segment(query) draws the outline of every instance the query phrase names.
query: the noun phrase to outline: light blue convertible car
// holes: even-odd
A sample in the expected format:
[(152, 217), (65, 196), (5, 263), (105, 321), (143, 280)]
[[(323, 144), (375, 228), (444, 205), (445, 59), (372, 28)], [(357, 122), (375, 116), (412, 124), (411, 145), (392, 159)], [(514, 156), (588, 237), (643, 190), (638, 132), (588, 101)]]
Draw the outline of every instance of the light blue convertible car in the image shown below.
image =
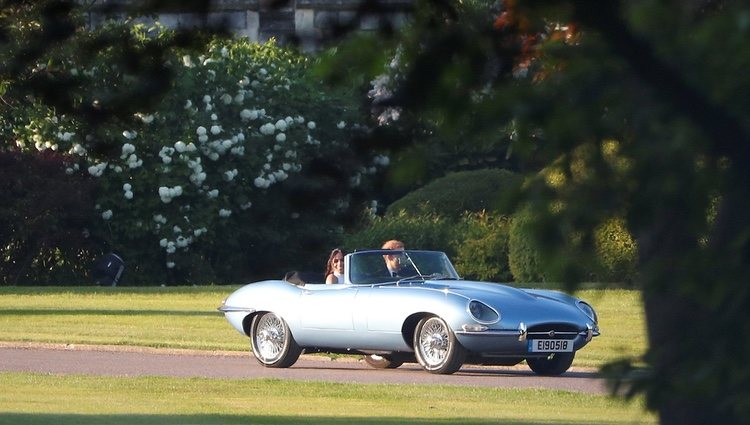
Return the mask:
[[(245, 285), (226, 298), (219, 309), (234, 328), (250, 338), (252, 351), (259, 362), (266, 367), (290, 367), (302, 353), (320, 352), (362, 354), (369, 365), (378, 368), (395, 368), (406, 362), (418, 362), (428, 373), (453, 374), (465, 363), (492, 365), (515, 365), (525, 360), (532, 371), (542, 375), (560, 375), (571, 367), (576, 352), (600, 334), (594, 308), (584, 301), (560, 292), (547, 290), (519, 289), (501, 284), (461, 280), (447, 256), (443, 252), (412, 250), (401, 251), (367, 250), (345, 255), (345, 283), (331, 285), (301, 280), (299, 274), (289, 274), (284, 280), (268, 280)], [(399, 275), (394, 278), (385, 266), (384, 255), (396, 255), (403, 266)]]

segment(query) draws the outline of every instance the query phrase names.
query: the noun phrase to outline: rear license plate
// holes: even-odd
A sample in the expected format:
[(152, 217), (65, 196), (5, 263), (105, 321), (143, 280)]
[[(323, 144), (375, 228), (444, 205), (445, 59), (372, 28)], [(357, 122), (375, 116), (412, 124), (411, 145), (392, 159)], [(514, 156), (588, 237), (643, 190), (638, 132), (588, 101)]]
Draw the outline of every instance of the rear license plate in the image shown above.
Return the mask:
[(573, 352), (573, 340), (540, 339), (538, 340), (528, 340), (529, 348), (529, 352)]

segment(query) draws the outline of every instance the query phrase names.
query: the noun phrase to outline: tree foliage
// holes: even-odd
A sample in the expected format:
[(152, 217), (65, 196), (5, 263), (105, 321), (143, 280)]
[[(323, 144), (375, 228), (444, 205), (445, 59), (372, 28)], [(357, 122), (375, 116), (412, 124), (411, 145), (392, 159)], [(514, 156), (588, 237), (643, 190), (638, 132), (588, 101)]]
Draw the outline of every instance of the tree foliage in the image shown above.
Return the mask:
[[(130, 31), (86, 32), (79, 2), (71, 0), (14, 0), (0, 4), (0, 140), (0, 149), (7, 164), (8, 185), (4, 185), (2, 193), (9, 222), (3, 221), (2, 253), (5, 271), (13, 274), (4, 275), (4, 281), (12, 283), (79, 283), (93, 260), (104, 248), (83, 235), (90, 235), (94, 185), (85, 177), (66, 174), (67, 154), (52, 149), (55, 137), (26, 141), (39, 150), (21, 155), (16, 154), (20, 149), (16, 132), (33, 126), (31, 117), (38, 116), (40, 110), (53, 110), (54, 114), (91, 127), (131, 114), (155, 101), (169, 88), (170, 72), (164, 53), (173, 47), (197, 44), (203, 39), (198, 33), (188, 38), (179, 33), (166, 37), (138, 41)], [(107, 85), (98, 84), (89, 74), (68, 72), (76, 67), (90, 66), (105, 55), (112, 68), (120, 71), (107, 75)], [(91, 143), (91, 150), (102, 153), (112, 150), (114, 140), (102, 136)], [(23, 171), (28, 181), (18, 186), (19, 175), (12, 174)], [(53, 131), (56, 122), (36, 123)]]
[[(261, 45), (242, 40), (204, 38), (205, 45), (182, 44), (183, 34), (156, 26), (147, 27), (128, 20), (104, 23), (101, 27), (84, 30), (72, 4), (65, 11), (72, 30), (26, 60), (24, 39), (34, 39), (35, 29), (45, 35), (51, 25), (44, 15), (55, 3), (34, 4), (21, 2), (17, 8), (9, 7), (8, 17), (22, 23), (7, 27), (12, 39), (3, 50), (19, 63), (3, 70), (4, 88), (0, 132), (5, 150), (27, 152), (30, 159), (54, 151), (60, 159), (61, 172), (95, 182), (95, 200), (87, 207), (91, 236), (101, 251), (114, 250), (128, 263), (128, 283), (183, 283), (232, 282), (275, 275), (288, 268), (320, 261), (311, 248), (324, 252), (363, 203), (365, 181), (389, 160), (349, 142), (366, 134), (357, 106), (345, 92), (330, 90), (308, 76), (308, 57), (271, 42)], [(12, 237), (23, 241), (24, 235), (16, 233)]]
[[(597, 251), (597, 230), (618, 216), (638, 244), (637, 285), (643, 289), (650, 345), (644, 370), (629, 376), (626, 360), (617, 369), (632, 392), (645, 392), (649, 407), (658, 411), (664, 424), (742, 423), (748, 414), (748, 387), (750, 343), (736, 335), (746, 333), (750, 317), (750, 293), (745, 282), (750, 270), (750, 230), (744, 216), (750, 202), (750, 123), (747, 118), (749, 74), (750, 49), (747, 45), (750, 11), (744, 1), (532, 1), (508, 0), (501, 3), (471, 2), (421, 2), (410, 29), (384, 40), (402, 51), (403, 76), (384, 104), (433, 121), (440, 131), (489, 135), (510, 140), (509, 152), (533, 178), (525, 187), (524, 203), (531, 211), (528, 231), (542, 250), (539, 260), (550, 279), (566, 281), (571, 288), (583, 279)], [(557, 186), (538, 171), (553, 163), (567, 184)]]

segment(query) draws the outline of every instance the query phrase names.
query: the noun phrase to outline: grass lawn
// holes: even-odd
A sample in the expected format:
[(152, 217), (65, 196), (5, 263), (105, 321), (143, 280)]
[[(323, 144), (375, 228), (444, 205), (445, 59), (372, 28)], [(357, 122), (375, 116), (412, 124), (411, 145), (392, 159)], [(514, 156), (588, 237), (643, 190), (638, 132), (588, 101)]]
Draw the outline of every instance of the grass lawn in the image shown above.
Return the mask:
[[(411, 385), (363, 385), (277, 380), (236, 380), (195, 378), (64, 376), (18, 373), (0, 373), (0, 424), (210, 424), (498, 424), (628, 424), (657, 423), (654, 415), (645, 413), (640, 399), (628, 403), (606, 396), (551, 390), (451, 387)], [(125, 345), (164, 348), (241, 351), (248, 350), (248, 339), (231, 328), (216, 308), (235, 287), (100, 287), (0, 287), (0, 342)], [(592, 303), (598, 311), (602, 335), (578, 353), (574, 367), (598, 367), (608, 361), (623, 357), (639, 357), (645, 350), (644, 319), (639, 292), (624, 290), (585, 290), (577, 294)]]
[(247, 380), (164, 378), (160, 377), (116, 378), (85, 376), (55, 376), (32, 374), (0, 373), (4, 389), (13, 389), (0, 392), (0, 424), (17, 425), (37, 424), (76, 425), (120, 424), (161, 425), (184, 424), (372, 424), (394, 425), (399, 424), (591, 424), (603, 425), (656, 423), (656, 417), (644, 412), (640, 401), (627, 402), (605, 396), (551, 390), (474, 388), (446, 386), (349, 384), (276, 380), (269, 379)]

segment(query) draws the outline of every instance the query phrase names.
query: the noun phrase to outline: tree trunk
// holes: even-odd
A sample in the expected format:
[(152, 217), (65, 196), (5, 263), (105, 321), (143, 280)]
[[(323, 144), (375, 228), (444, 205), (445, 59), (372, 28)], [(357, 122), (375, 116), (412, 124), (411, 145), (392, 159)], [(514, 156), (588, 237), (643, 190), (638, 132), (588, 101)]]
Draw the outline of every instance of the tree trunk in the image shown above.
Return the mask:
[[(649, 347), (646, 359), (651, 373), (646, 392), (648, 406), (657, 411), (662, 425), (701, 425), (714, 423), (725, 425), (741, 423), (728, 401), (737, 396), (736, 389), (721, 380), (733, 366), (726, 364), (728, 352), (715, 348), (725, 346), (733, 321), (722, 314), (723, 299), (733, 299), (731, 278), (711, 270), (724, 268), (732, 262), (724, 251), (715, 253), (698, 245), (697, 236), (691, 230), (687, 219), (681, 217), (678, 209), (670, 208), (670, 212), (653, 221), (657, 225), (639, 235), (639, 250)], [(720, 225), (718, 234), (712, 234), (710, 240), (724, 240), (726, 233), (738, 230), (733, 226)], [(723, 202), (717, 223), (726, 223), (722, 217), (735, 215), (728, 202)], [(730, 220), (740, 225), (740, 220)], [(699, 260), (706, 255), (708, 259)]]

